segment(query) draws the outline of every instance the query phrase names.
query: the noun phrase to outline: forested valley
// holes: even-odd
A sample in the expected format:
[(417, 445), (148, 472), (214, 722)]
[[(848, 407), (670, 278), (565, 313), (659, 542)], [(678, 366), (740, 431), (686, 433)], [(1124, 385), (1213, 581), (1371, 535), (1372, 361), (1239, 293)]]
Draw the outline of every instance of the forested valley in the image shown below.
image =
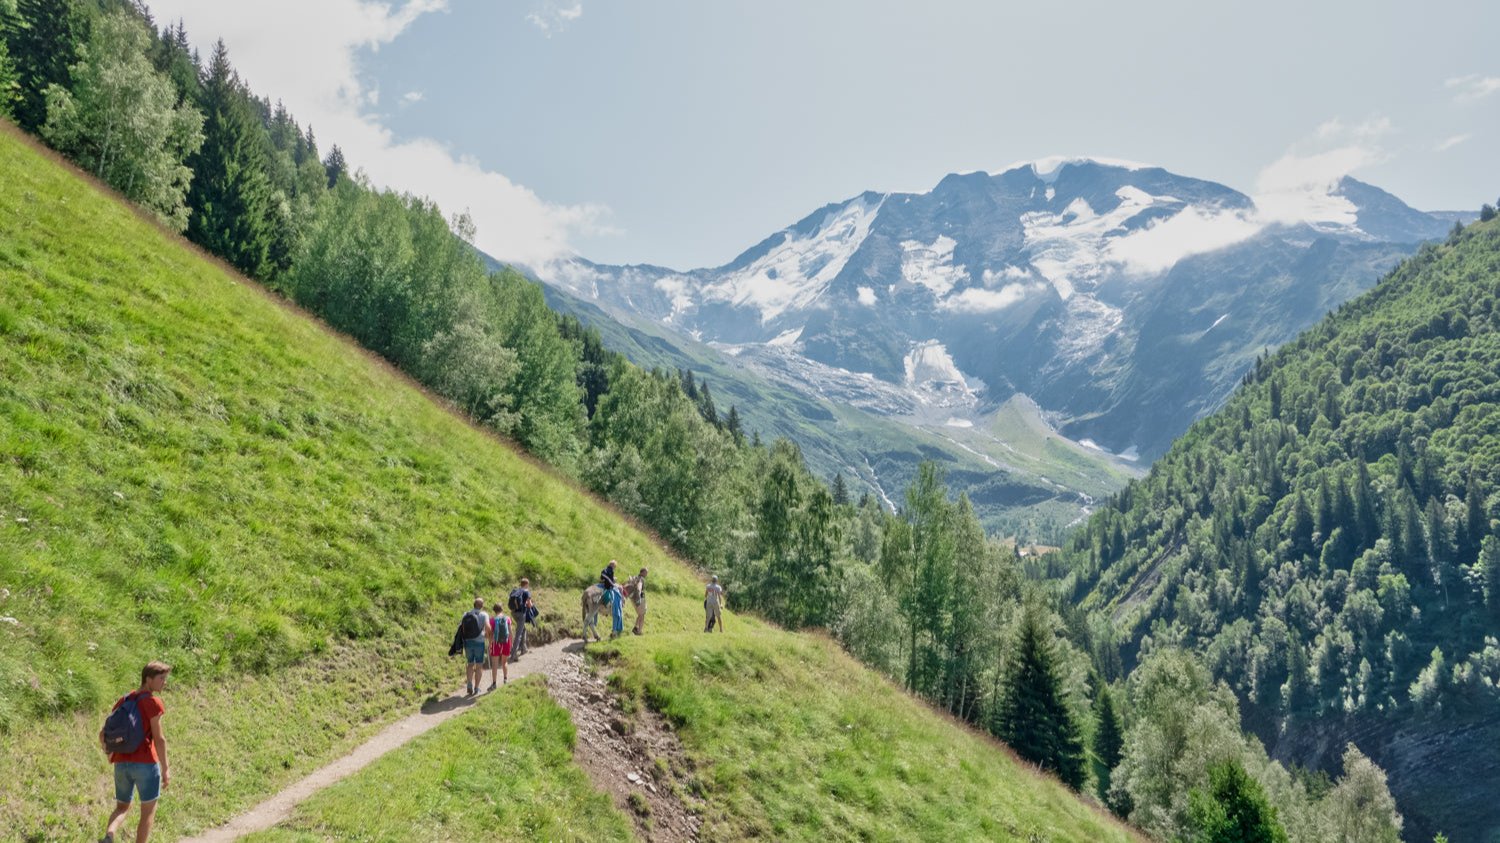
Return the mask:
[(894, 513), (867, 495), (853, 500), (842, 477), (813, 477), (793, 441), (764, 441), (692, 371), (645, 371), (603, 346), (598, 333), (547, 309), (540, 286), (512, 269), (489, 272), (472, 245), (473, 224), (418, 196), (376, 188), (335, 145), (321, 151), (313, 130), (239, 80), (223, 43), (205, 60), (193, 51), (181, 24), (160, 26), (139, 6), (105, 0), (0, 0), (0, 112), (192, 242), (359, 342), (471, 417), (656, 532), (687, 560), (722, 577), (731, 602), (788, 628), (823, 628), (851, 653), (1162, 840), (1230, 840), (1245, 827), (1269, 841), (1401, 840), (1403, 822), (1383, 771), (1352, 742), (1314, 768), (1276, 762), (1262, 744), (1277, 732), (1265, 724), (1363, 715), (1492, 718), (1500, 698), (1500, 496), (1500, 226), (1487, 206), (1482, 221), (1423, 251), (1298, 341), (1261, 359), (1223, 410), (1195, 425), (1146, 478), (1125, 488), (1076, 532), (1062, 553), (1029, 558), (983, 531), (967, 499), (949, 496), (940, 464), (926, 463)]

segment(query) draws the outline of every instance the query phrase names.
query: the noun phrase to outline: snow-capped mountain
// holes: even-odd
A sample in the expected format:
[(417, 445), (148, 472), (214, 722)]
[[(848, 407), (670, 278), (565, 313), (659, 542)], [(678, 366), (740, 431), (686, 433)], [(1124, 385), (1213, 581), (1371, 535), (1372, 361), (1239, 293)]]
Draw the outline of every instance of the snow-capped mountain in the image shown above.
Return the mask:
[(1348, 178), (1312, 195), (1252, 197), (1222, 185), (1131, 162), (1052, 158), (999, 171), (948, 175), (927, 194), (867, 193), (821, 208), (720, 267), (681, 271), (652, 266), (605, 266), (577, 260), (553, 267), (542, 279), (607, 308), (647, 318), (717, 348), (778, 381), (890, 416), (972, 422), (1018, 394), (1028, 396), (1063, 433), (1118, 454), (1152, 456), (1227, 395), (1257, 353), (1288, 340), (1333, 307), (1363, 290), (1418, 243), (1445, 235), (1453, 218), (1416, 211), (1380, 189)]

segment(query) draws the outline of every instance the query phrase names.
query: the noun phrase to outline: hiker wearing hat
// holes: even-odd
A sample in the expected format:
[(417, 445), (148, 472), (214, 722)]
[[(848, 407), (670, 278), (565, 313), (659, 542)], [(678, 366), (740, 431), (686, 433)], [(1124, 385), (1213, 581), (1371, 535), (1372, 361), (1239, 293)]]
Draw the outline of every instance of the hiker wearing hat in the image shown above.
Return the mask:
[(724, 595), (724, 589), (719, 583), (718, 575), (712, 575), (710, 583), (706, 586), (704, 603), (706, 616), (705, 632), (711, 632), (717, 622), (721, 634), (723, 630), (722, 618), (720, 610), (720, 605)]

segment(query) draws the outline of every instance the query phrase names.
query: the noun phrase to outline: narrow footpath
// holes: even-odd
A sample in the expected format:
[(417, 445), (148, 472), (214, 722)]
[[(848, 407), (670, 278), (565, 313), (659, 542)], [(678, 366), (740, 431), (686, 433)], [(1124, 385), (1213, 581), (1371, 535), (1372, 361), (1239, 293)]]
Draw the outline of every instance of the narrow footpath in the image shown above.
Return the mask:
[[(298, 804), (318, 792), (361, 770), (384, 755), (465, 711), (485, 695), (467, 698), (463, 689), (458, 689), (445, 699), (424, 705), (421, 710), (389, 726), (346, 755), (318, 769), (230, 822), (191, 838), (185, 838), (186, 843), (217, 843), (235, 840), (244, 835), (268, 829), (287, 819)], [(510, 678), (516, 679), (536, 673), (556, 674), (569, 655), (581, 662), (582, 642), (564, 639), (543, 646), (530, 648), (526, 655), (510, 666)]]

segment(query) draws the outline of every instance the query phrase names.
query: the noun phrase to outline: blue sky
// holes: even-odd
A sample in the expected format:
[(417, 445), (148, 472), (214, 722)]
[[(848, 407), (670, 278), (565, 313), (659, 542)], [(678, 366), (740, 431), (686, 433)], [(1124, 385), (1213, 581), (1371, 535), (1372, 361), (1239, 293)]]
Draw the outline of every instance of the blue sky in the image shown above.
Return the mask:
[(312, 122), (324, 147), (339, 141), (375, 182), (431, 195), (450, 210), (469, 209), (479, 227), (478, 244), (500, 257), (537, 264), (572, 251), (602, 262), (650, 262), (681, 268), (717, 264), (818, 207), (866, 190), (927, 190), (949, 171), (998, 170), (1017, 161), (1060, 154), (1123, 157), (1227, 184), (1250, 194), (1318, 187), (1347, 171), (1425, 209), (1473, 208), (1500, 195), (1500, 3), (1466, 2), (1418, 9), (1390, 3), (1322, 3), (1080, 2), (1060, 9), (998, 2), (658, 2), (619, 0), (423, 0), (385, 5), (354, 0), (263, 0), (252, 15), (224, 0), (153, 0), (158, 19), (183, 18), (197, 44), (224, 36), (234, 61), (259, 93), (285, 99), (299, 119)]

